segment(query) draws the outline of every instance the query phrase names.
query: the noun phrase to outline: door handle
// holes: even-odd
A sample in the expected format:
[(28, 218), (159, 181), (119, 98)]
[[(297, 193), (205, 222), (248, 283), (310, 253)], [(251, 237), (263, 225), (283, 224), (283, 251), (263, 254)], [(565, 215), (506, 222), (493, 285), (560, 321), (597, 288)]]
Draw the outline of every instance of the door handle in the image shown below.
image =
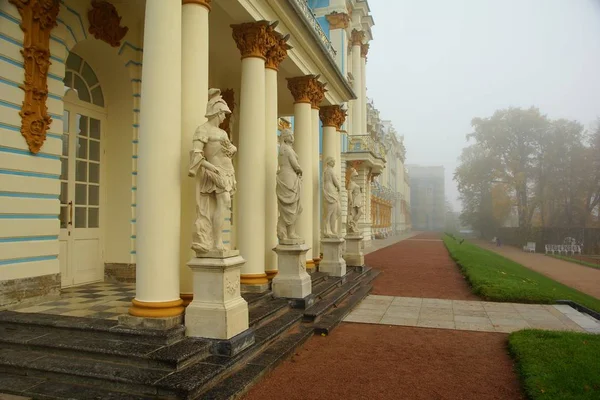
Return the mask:
[(71, 200), (68, 204), (68, 210), (69, 216), (68, 225), (72, 225), (73, 221), (73, 203)]

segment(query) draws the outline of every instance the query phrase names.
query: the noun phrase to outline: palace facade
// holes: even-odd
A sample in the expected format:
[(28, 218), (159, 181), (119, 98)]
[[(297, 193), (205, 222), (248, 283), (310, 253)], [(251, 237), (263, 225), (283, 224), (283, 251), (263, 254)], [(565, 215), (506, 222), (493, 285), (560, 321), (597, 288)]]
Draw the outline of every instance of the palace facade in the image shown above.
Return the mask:
[[(366, 241), (410, 229), (410, 186), (404, 165), (405, 147), (389, 121), (382, 121), (366, 96), (366, 63), (373, 22), (366, 0), (253, 0), (249, 1), (173, 0), (77, 0), (43, 1), (3, 0), (0, 4), (0, 247), (0, 309), (59, 295), (60, 289), (109, 279), (136, 283), (136, 301), (132, 307), (135, 316), (149, 314), (140, 304), (159, 304), (162, 313), (169, 316), (192, 298), (192, 278), (186, 263), (194, 255), (189, 246), (195, 212), (194, 181), (186, 175), (194, 129), (205, 121), (208, 88), (219, 88), (233, 113), (222, 125), (239, 151), (234, 160), (238, 185), (224, 231), (225, 242), (247, 260), (241, 271), (241, 287), (250, 290), (264, 288), (277, 273), (276, 238), (277, 204), (274, 184), (277, 167), (277, 131), (288, 125), (293, 127), (296, 149), (303, 171), (302, 212), (297, 229), (308, 245), (307, 268), (314, 270), (320, 259), (321, 215), (321, 160), (333, 155), (341, 182), (345, 182), (347, 166), (355, 166), (365, 192), (365, 212), (360, 225)], [(346, 214), (346, 192), (342, 190), (343, 222)]]

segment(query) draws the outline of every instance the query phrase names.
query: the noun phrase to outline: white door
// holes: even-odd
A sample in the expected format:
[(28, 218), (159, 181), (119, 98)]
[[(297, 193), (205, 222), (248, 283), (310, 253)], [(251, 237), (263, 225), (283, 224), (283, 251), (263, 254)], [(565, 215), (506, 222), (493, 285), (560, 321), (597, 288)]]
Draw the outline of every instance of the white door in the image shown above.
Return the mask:
[(102, 243), (102, 162), (105, 115), (91, 107), (69, 102), (65, 100), (65, 109), (63, 119), (63, 154), (61, 158), (62, 168), (61, 174), (60, 251), (61, 283), (62, 287), (102, 281), (104, 273)]

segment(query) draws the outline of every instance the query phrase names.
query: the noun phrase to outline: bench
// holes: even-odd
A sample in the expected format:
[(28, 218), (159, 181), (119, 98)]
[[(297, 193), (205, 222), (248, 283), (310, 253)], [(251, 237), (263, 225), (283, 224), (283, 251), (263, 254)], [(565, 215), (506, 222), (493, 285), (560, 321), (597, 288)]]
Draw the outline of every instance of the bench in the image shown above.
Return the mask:
[(528, 242), (526, 246), (523, 246), (523, 251), (534, 253), (535, 253), (536, 249), (536, 243), (534, 242)]
[(562, 245), (546, 244), (545, 247), (545, 252), (546, 254), (550, 253), (555, 254), (555, 253), (568, 255), (569, 253), (573, 254), (577, 253), (581, 256), (581, 246), (579, 245)]

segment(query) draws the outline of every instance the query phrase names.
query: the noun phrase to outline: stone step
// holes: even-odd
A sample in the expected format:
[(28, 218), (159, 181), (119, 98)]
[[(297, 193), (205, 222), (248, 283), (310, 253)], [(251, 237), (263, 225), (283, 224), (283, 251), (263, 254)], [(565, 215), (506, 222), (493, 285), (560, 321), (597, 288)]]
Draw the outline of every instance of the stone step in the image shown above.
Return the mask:
[(343, 300), (347, 295), (361, 284), (361, 282), (350, 278), (349, 280), (329, 293), (318, 302), (306, 310), (304, 313), (303, 320), (309, 322), (314, 321), (331, 308), (335, 306)]
[(2, 323), (0, 327), (0, 344), (4, 348), (19, 349), (23, 348), (34, 351), (45, 351), (53, 354), (83, 358), (101, 361), (117, 362), (146, 368), (181, 369), (193, 362), (207, 356), (210, 350), (211, 342), (207, 340), (194, 338), (186, 338), (170, 345), (149, 344), (142, 342), (115, 340), (94, 337), (90, 333), (72, 332), (67, 335), (60, 329)]
[(281, 313), (288, 309), (288, 299), (275, 299), (271, 298), (270, 300), (264, 300), (258, 303), (255, 303), (249, 306), (249, 326), (255, 328), (268, 321), (269, 319), (277, 317)]
[(328, 274), (323, 272), (316, 271), (311, 273), (310, 272), (311, 279), (313, 286), (321, 282), (329, 277), (329, 275)]
[[(59, 399), (63, 400), (82, 399), (99, 399), (122, 400), (148, 400), (155, 399), (155, 397), (112, 391), (90, 386), (77, 385), (70, 383), (56, 382), (43, 378), (36, 378), (8, 373), (3, 373), (0, 377), (0, 386), (3, 392), (29, 399), (29, 398), (40, 399)], [(0, 398), (3, 398), (1, 394)]]
[(371, 283), (358, 288), (354, 293), (349, 296), (339, 305), (323, 316), (318, 322), (314, 324), (314, 333), (320, 335), (329, 335), (332, 330), (350, 313), (355, 306), (367, 296), (372, 288)]
[(328, 278), (313, 286), (312, 289), (312, 293), (317, 300), (327, 295), (331, 291), (341, 284), (343, 278), (335, 277), (328, 277)]
[(167, 330), (135, 329), (118, 325), (118, 321), (110, 320), (65, 316), (49, 314), (26, 313), (22, 313), (11, 311), (0, 311), (0, 324), (7, 323), (18, 325), (59, 329), (64, 335), (68, 335), (78, 332), (84, 334), (91, 334), (96, 338), (101, 338), (111, 340), (117, 340), (138, 342), (142, 342), (146, 344), (157, 344), (166, 345), (174, 343), (184, 338), (185, 327), (181, 326)]
[(313, 336), (313, 329), (306, 326), (300, 326), (295, 332), (291, 332), (275, 342), (264, 351), (248, 361), (245, 365), (220, 382), (208, 391), (201, 393), (199, 398), (215, 400), (227, 400), (239, 398), (254, 384), (258, 382), (263, 376), (293, 354), (297, 348), (301, 346), (308, 339)]
[(272, 293), (271, 291), (267, 291), (262, 293), (248, 292), (242, 292), (241, 295), (246, 301), (247, 302), (249, 307), (254, 304), (256, 304), (261, 303), (261, 302), (270, 300), (273, 298)]
[(206, 358), (202, 362), (191, 366), (168, 376), (157, 383), (159, 391), (163, 390), (169, 393), (175, 392), (179, 399), (195, 399), (203, 392), (209, 390), (220, 382), (226, 379), (238, 368), (252, 358), (266, 350), (273, 343), (286, 332), (298, 326), (302, 318), (302, 311), (289, 309), (286, 313), (255, 330), (255, 341), (253, 345), (232, 357), (213, 355)]

